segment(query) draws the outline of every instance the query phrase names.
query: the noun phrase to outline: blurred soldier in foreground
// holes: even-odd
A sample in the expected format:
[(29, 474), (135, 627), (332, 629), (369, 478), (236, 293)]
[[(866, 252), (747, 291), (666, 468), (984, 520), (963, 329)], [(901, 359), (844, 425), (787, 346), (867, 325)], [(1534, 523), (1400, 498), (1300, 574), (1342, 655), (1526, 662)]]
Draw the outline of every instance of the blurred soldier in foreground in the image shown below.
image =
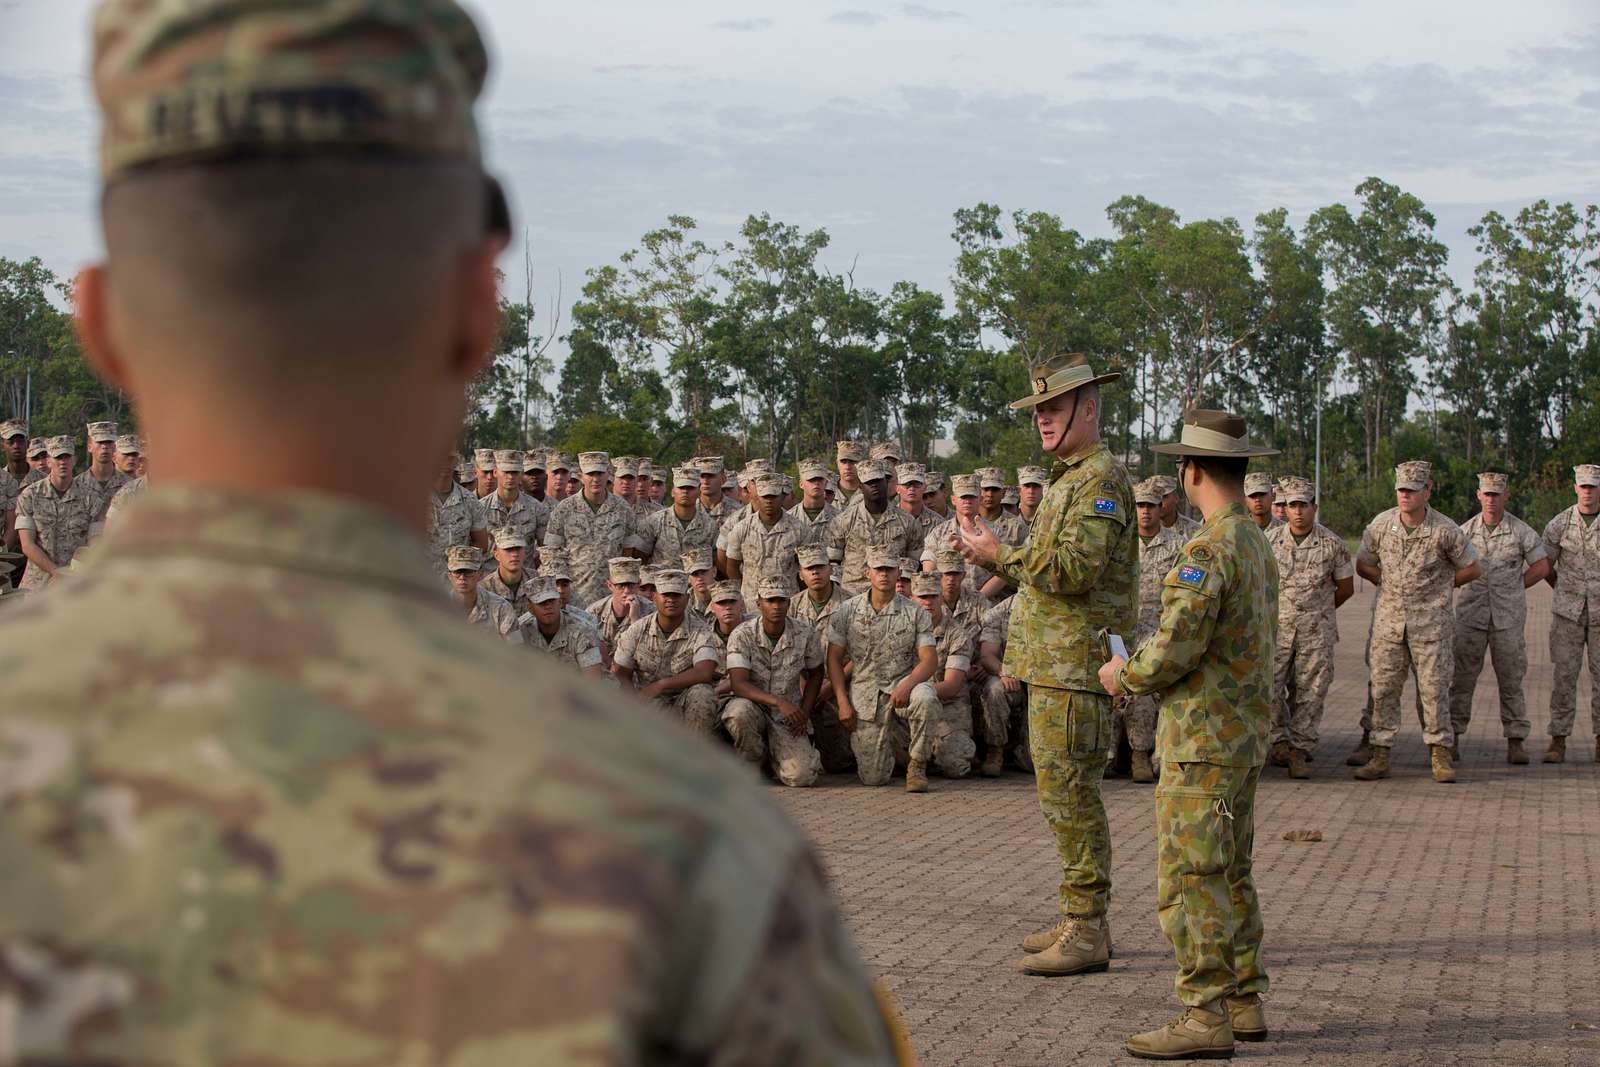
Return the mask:
[(1567, 740), (1576, 716), (1576, 691), (1580, 667), (1586, 654), (1591, 685), (1591, 712), (1596, 740), (1595, 761), (1600, 763), (1600, 521), (1600, 464), (1584, 464), (1574, 467), (1576, 504), (1551, 519), (1542, 534), (1551, 569), (1545, 580), (1554, 588), (1549, 650), (1554, 669), (1551, 692), (1549, 726), (1550, 739), (1544, 763), (1564, 762)]
[(1034, 370), (1031, 395), (1012, 403), (1012, 409), (1031, 409), (1040, 445), (1057, 460), (1031, 532), (1021, 546), (1005, 545), (975, 516), (960, 516), (960, 533), (950, 541), (969, 562), (992, 570), (996, 577), (1017, 587), (1003, 673), (1028, 684), (1030, 740), (1041, 808), (1055, 840), (1063, 871), (1058, 894), (1059, 920), (1025, 938), (1023, 968), (1029, 974), (1064, 975), (1106, 970), (1110, 952), (1110, 931), (1106, 916), (1110, 892), (1111, 841), (1100, 791), (1112, 728), (1112, 700), (1095, 673), (1103, 658), (1102, 630), (1126, 636), (1134, 632), (1138, 564), (1131, 489), (1126, 472), (1100, 437), (1101, 384), (1121, 378), (1117, 372), (1096, 376), (1083, 354), (1068, 354)]
[(1526, 589), (1543, 580), (1551, 567), (1541, 536), (1524, 521), (1504, 510), (1509, 477), (1499, 472), (1481, 472), (1477, 494), (1481, 510), (1462, 525), (1462, 530), (1482, 561), (1483, 577), (1461, 588), (1455, 602), (1454, 676), (1450, 696), (1450, 714), (1457, 745), (1470, 724), (1472, 701), (1487, 650), (1492, 655), (1508, 764), (1523, 765), (1530, 761), (1523, 745), (1531, 730), (1524, 690), (1527, 661), (1525, 630), (1527, 611)]
[(1158, 630), (1129, 661), (1115, 656), (1099, 669), (1099, 678), (1112, 694), (1162, 694), (1159, 747), (1163, 764), (1156, 794), (1159, 920), (1179, 962), (1175, 989), (1186, 1010), (1163, 1028), (1130, 1037), (1126, 1047), (1134, 1057), (1153, 1059), (1231, 1057), (1235, 1038), (1259, 1041), (1267, 1036), (1261, 999), (1269, 983), (1259, 956), (1264, 930), (1253, 878), (1254, 803), (1265, 755), (1273, 701), (1273, 654), (1278, 608), (1277, 570), (1269, 545), (1244, 508), (1243, 480), (1250, 457), (1277, 454), (1273, 449), (1250, 445), (1244, 420), (1221, 411), (1194, 410), (1185, 416), (1180, 442), (1154, 446), (1156, 453), (1176, 455), (1183, 491), (1205, 518), (1164, 580)]
[[(811, 853), (791, 823), (725, 759), (624, 701), (464, 625), (425, 557), (428, 486), (461, 426), (468, 383), (485, 367), (499, 331), (495, 262), (511, 233), (503, 201), (483, 172), (471, 110), (488, 68), (474, 23), (449, 0), (159, 3), (108, 0), (95, 17), (93, 85), (102, 109), (104, 263), (80, 275), (75, 306), (87, 359), (139, 411), (162, 476), (124, 512), (68, 595), (33, 598), (2, 620), (8, 688), (0, 713), (7, 834), (0, 934), (7, 984), (4, 1058), (30, 1063), (249, 1064), (686, 1063), (887, 1063), (891, 1039)], [(402, 427), (408, 447), (373, 451)]]

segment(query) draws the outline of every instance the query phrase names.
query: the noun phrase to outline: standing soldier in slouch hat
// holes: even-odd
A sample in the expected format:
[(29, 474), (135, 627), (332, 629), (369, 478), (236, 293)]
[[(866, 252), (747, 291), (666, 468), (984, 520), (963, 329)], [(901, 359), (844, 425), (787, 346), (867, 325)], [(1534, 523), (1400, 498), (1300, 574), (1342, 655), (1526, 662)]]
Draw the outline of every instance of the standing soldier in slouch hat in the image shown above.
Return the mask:
[(1013, 409), (1031, 409), (1042, 448), (1057, 459), (1028, 540), (1019, 545), (1004, 544), (974, 516), (962, 516), (959, 536), (949, 539), (965, 558), (1017, 587), (1003, 672), (1028, 684), (1030, 740), (1040, 805), (1056, 841), (1062, 869), (1058, 921), (1025, 939), (1024, 971), (1052, 976), (1103, 970), (1109, 965), (1110, 933), (1106, 916), (1111, 880), (1111, 839), (1100, 791), (1112, 727), (1112, 700), (1095, 672), (1104, 658), (1101, 631), (1131, 636), (1136, 626), (1137, 542), (1132, 519), (1133, 499), (1126, 472), (1100, 437), (1101, 384), (1119, 379), (1120, 373), (1096, 375), (1083, 354), (1071, 354), (1034, 369), (1032, 394), (1011, 404)]
[[(107, 0), (95, 9), (92, 82), (102, 113), (100, 208), (106, 260), (79, 275), (74, 304), (85, 358), (110, 386), (127, 393), (160, 463), (160, 476), (107, 532), (66, 595), (38, 597), (3, 621), (7, 691), (0, 705), (6, 838), (0, 910), (1, 1060), (48, 1063), (685, 1063), (892, 1063), (892, 1039), (811, 851), (793, 824), (735, 767), (626, 700), (467, 627), (426, 559), (427, 493), (501, 330), (495, 265), (512, 232), (505, 201), (484, 171), (473, 112), (490, 64), (474, 21), (452, 0)], [(480, 571), (474, 548), (456, 546), (467, 581)], [(402, 427), (408, 447), (373, 451)]]
[(1251, 445), (1243, 418), (1219, 411), (1194, 410), (1186, 414), (1179, 442), (1154, 446), (1157, 453), (1177, 456), (1183, 492), (1205, 518), (1163, 581), (1161, 618), (1155, 634), (1127, 662), (1115, 656), (1101, 667), (1098, 676), (1112, 694), (1162, 694), (1158, 744), (1163, 765), (1156, 793), (1159, 919), (1178, 961), (1176, 991), (1185, 1011), (1165, 1027), (1130, 1037), (1126, 1047), (1134, 1057), (1159, 1059), (1231, 1057), (1235, 1039), (1262, 1040), (1267, 1034), (1261, 999), (1269, 983), (1259, 955), (1264, 930), (1252, 872), (1255, 793), (1266, 753), (1273, 701), (1273, 656), (1278, 610), (1278, 575), (1271, 548), (1244, 508), (1243, 480), (1250, 457), (1276, 454), (1276, 450)]

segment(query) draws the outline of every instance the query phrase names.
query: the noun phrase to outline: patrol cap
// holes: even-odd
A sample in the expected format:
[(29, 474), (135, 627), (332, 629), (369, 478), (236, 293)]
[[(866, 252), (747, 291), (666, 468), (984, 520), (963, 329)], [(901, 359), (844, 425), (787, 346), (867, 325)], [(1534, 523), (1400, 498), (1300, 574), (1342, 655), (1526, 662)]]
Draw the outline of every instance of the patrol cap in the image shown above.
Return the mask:
[(659, 571), (664, 569), (658, 565), (644, 564), (639, 567), (639, 583), (641, 587), (647, 587), (654, 588), (656, 584), (656, 578)]
[(551, 473), (559, 471), (570, 471), (574, 465), (572, 457), (565, 453), (556, 451), (551, 453), (548, 461), (548, 469)]
[(878, 460), (869, 460), (858, 464), (857, 473), (857, 481), (864, 482), (889, 479), (891, 473), (887, 464)]
[(1163, 497), (1174, 494), (1179, 490), (1175, 477), (1164, 475), (1153, 476), (1153, 480), (1159, 485)]
[(901, 459), (901, 448), (893, 442), (885, 441), (873, 446), (869, 454), (869, 459), (885, 461), (892, 466), (898, 464)]
[(636, 477), (638, 473), (637, 459), (630, 456), (619, 456), (612, 461), (612, 472), (617, 477)]
[(913, 596), (939, 596), (941, 592), (941, 585), (939, 575), (932, 573), (918, 573), (911, 579), (911, 592)]
[(700, 475), (717, 475), (725, 472), (725, 462), (723, 456), (702, 456), (694, 458), (693, 463)]
[(1020, 503), (1020, 494), (1019, 487), (1015, 486), (1006, 486), (1002, 499), (1004, 503), (1016, 505)]
[(496, 467), (496, 454), (493, 449), (483, 448), (474, 449), (474, 465), (477, 469), (485, 471), (493, 471)]
[(87, 440), (91, 443), (110, 442), (115, 443), (118, 437), (118, 425), (114, 422), (92, 422), (87, 425)]
[(1574, 467), (1575, 485), (1579, 486), (1600, 487), (1600, 464), (1581, 464)]
[(1478, 492), (1483, 493), (1498, 493), (1504, 497), (1506, 490), (1506, 486), (1511, 483), (1511, 478), (1507, 475), (1502, 474), (1497, 471), (1481, 471), (1478, 475)]
[(117, 454), (125, 456), (138, 456), (145, 448), (139, 443), (139, 435), (134, 433), (117, 434)]
[(758, 584), (757, 591), (757, 598), (761, 600), (780, 599), (787, 601), (794, 591), (789, 580), (786, 576), (774, 575), (763, 578)]
[(1267, 472), (1250, 472), (1245, 475), (1244, 484), (1244, 492), (1246, 496), (1251, 496), (1270, 493), (1274, 491), (1274, 481), (1272, 475)]
[(690, 575), (701, 571), (714, 569), (713, 549), (709, 548), (699, 548), (681, 555), (680, 560), (683, 570)]
[(524, 472), (541, 471), (547, 471), (547, 449), (539, 448), (526, 451), (524, 458)]
[(760, 497), (780, 497), (786, 495), (786, 489), (783, 478), (770, 472), (758, 474), (753, 480), (753, 486)]
[(909, 557), (900, 557), (898, 564), (902, 577), (907, 577), (918, 572), (919, 568), (916, 562)]
[(674, 488), (693, 488), (698, 489), (700, 483), (699, 472), (692, 467), (678, 467), (673, 470), (672, 484)]
[(614, 584), (639, 584), (641, 576), (641, 566), (640, 561), (632, 557), (614, 557), (607, 560), (609, 580)]
[(814, 544), (806, 544), (797, 547), (796, 554), (799, 568), (806, 569), (821, 566), (829, 566), (831, 561), (825, 546)]
[(564, 551), (547, 549), (540, 552), (539, 576), (554, 579), (571, 580), (571, 566), (569, 557)]
[(1395, 488), (1416, 491), (1427, 489), (1431, 485), (1432, 473), (1431, 462), (1418, 460), (1399, 463), (1395, 469)]
[(49, 454), (46, 439), (42, 438), (33, 438), (29, 441), (26, 453), (26, 458), (32, 459)]
[(1017, 469), (1017, 478), (1019, 486), (1034, 485), (1048, 485), (1048, 473), (1043, 467), (1035, 466), (1022, 466)]
[(654, 585), (658, 594), (686, 594), (688, 590), (688, 576), (683, 570), (669, 568), (661, 568), (654, 576)]
[(0, 440), (7, 440), (17, 436), (28, 437), (28, 426), (20, 420), (7, 420), (0, 423)]
[(900, 568), (901, 560), (886, 546), (874, 544), (869, 546), (866, 552), (866, 562), (868, 567), (872, 569), (889, 568)]
[(858, 441), (848, 439), (836, 441), (836, 459), (859, 462), (868, 458), (865, 447)]
[(978, 468), (974, 473), (979, 478), (979, 484), (982, 489), (1003, 489), (1007, 486), (1003, 470), (997, 467)]
[(527, 540), (524, 534), (516, 527), (507, 526), (495, 529), (492, 534), (494, 548), (498, 550), (503, 549), (527, 548)]
[(1279, 450), (1270, 447), (1253, 445), (1250, 441), (1246, 421), (1240, 416), (1222, 410), (1191, 408), (1185, 412), (1179, 441), (1152, 445), (1152, 452), (1165, 455), (1234, 458), (1277, 455)]
[(1133, 487), (1133, 495), (1135, 504), (1149, 504), (1159, 506), (1165, 494), (1164, 478), (1157, 476), (1152, 476), (1137, 482)]
[(747, 461), (741, 471), (747, 476), (752, 476), (762, 473), (769, 473), (773, 471), (772, 461), (765, 458), (755, 458)]
[(517, 450), (495, 450), (494, 455), (495, 469), (502, 472), (521, 473), (524, 469), (524, 454)]
[(447, 548), (447, 570), (454, 572), (475, 572), (482, 569), (483, 561), (482, 552), (474, 546), (466, 545), (458, 545)]
[(972, 496), (978, 496), (980, 492), (979, 476), (975, 474), (967, 474), (965, 475), (956, 475), (951, 478), (952, 488), (952, 494), (957, 497)]
[(829, 473), (827, 480), (827, 490), (836, 493), (840, 490), (841, 486), (840, 480), (837, 474)]
[(527, 595), (528, 601), (534, 605), (560, 599), (559, 587), (553, 578), (537, 579), (531, 590)]
[(896, 469), (896, 479), (899, 484), (907, 485), (914, 484), (926, 484), (926, 472), (923, 465), (916, 462), (900, 463)]
[(965, 562), (959, 552), (947, 547), (936, 550), (933, 555), (933, 559), (935, 572), (940, 574), (951, 573), (965, 573)]
[(1114, 381), (1121, 377), (1120, 372), (1095, 375), (1084, 353), (1071, 353), (1049, 359), (1033, 366), (1030, 376), (1032, 394), (1008, 405), (1014, 410), (1028, 408), (1084, 386)]
[(1273, 501), (1274, 505), (1287, 503), (1286, 494), (1285, 480), (1281, 479), (1275, 482), (1273, 489)]
[(666, 484), (668, 473), (667, 467), (651, 464), (650, 475), (650, 480), (654, 483)]
[(1293, 503), (1297, 502), (1314, 503), (1316, 498), (1315, 488), (1310, 480), (1300, 477), (1287, 477), (1280, 482), (1281, 494), (1285, 503)]
[(75, 455), (75, 444), (71, 436), (54, 436), (46, 439), (45, 446), (48, 456), (52, 458), (64, 455)]
[(925, 472), (924, 493), (935, 493), (939, 491), (943, 488), (945, 480), (945, 476), (942, 472), (930, 470)]
[(580, 471), (584, 474), (601, 473), (609, 473), (611, 469), (610, 457), (608, 453), (603, 451), (580, 452), (578, 459)]
[(478, 163), (481, 149), (472, 110), (490, 68), (485, 46), (472, 19), (452, 0), (347, 0), (313, 5), (236, 0), (208, 0), (202, 3), (105, 0), (94, 19), (92, 81), (103, 115), (100, 145), (101, 178), (108, 185), (121, 174), (147, 165), (197, 162), (244, 156), (385, 155), (418, 159), (450, 159)]
[(725, 580), (714, 583), (710, 588), (709, 599), (711, 603), (717, 603), (743, 599), (739, 582)]
[(799, 479), (803, 482), (820, 478), (827, 479), (831, 473), (827, 464), (824, 460), (813, 457), (800, 460), (797, 466)]

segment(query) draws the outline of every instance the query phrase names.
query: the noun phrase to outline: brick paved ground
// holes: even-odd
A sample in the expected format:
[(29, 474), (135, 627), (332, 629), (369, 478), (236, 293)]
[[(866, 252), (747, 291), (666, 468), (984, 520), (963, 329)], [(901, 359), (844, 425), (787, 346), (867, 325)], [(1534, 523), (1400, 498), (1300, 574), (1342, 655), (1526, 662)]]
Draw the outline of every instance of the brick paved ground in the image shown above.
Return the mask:
[[(1567, 765), (1539, 766), (1548, 711), (1548, 589), (1542, 585), (1531, 600), (1529, 697), (1535, 764), (1516, 768), (1505, 765), (1491, 670), (1479, 685), (1473, 727), (1463, 743), (1459, 785), (1433, 784), (1413, 714), (1403, 721), (1392, 780), (1354, 783), (1343, 761), (1356, 739), (1365, 683), (1361, 654), (1369, 589), (1342, 610), (1346, 635), (1312, 781), (1294, 782), (1270, 767), (1259, 790), (1255, 867), (1266, 923), (1265, 959), (1272, 979), (1269, 1043), (1239, 1046), (1239, 1058), (1264, 1063), (1600, 1064), (1600, 975), (1600, 766), (1594, 763), (1585, 674), (1580, 680), (1579, 717)], [(1118, 780), (1104, 784), (1115, 854), (1112, 920), (1117, 955), (1108, 974), (1052, 979), (1026, 977), (1016, 970), (1021, 935), (1052, 919), (1058, 869), (1029, 778), (1012, 773), (1000, 781), (933, 781), (933, 793), (909, 797), (897, 787), (870, 791), (839, 775), (814, 790), (777, 790), (818, 842), (862, 951), (896, 999), (926, 1066), (1129, 1062), (1121, 1046), (1128, 1033), (1158, 1025), (1174, 1014), (1172, 955), (1156, 924), (1152, 788)], [(1282, 835), (1297, 828), (1322, 830), (1322, 843), (1288, 843)]]

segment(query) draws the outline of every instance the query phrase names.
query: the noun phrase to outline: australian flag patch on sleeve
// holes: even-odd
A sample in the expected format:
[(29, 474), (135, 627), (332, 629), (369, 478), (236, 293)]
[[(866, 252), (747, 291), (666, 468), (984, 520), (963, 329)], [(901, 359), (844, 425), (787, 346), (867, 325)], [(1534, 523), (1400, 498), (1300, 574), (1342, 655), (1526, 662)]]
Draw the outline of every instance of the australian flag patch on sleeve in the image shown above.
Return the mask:
[(1096, 498), (1094, 501), (1094, 511), (1098, 514), (1113, 514), (1117, 513), (1117, 503), (1113, 500), (1105, 498)]
[(1203, 584), (1206, 574), (1204, 569), (1191, 565), (1184, 565), (1179, 568), (1177, 578), (1180, 583), (1199, 587)]

